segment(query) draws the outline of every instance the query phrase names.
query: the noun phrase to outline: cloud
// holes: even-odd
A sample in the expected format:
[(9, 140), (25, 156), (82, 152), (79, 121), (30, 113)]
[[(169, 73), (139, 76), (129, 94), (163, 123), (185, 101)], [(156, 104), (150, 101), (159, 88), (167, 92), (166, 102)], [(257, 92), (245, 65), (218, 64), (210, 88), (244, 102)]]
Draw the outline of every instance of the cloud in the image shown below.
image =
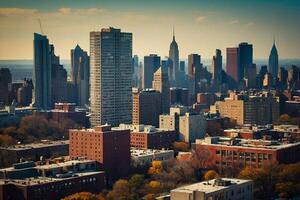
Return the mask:
[(232, 20), (228, 22), (230, 23), (228, 24), (233, 24), (231, 25), (235, 24), (239, 24), (241, 22), (238, 20)]
[(59, 14), (68, 15), (72, 14), (79, 15), (92, 15), (99, 14), (104, 12), (104, 10), (99, 8), (88, 8), (76, 9), (65, 7), (63, 8), (61, 8), (57, 10)]
[(201, 23), (207, 18), (204, 16), (198, 16), (197, 18), (196, 16), (196, 20), (195, 18), (196, 23)]
[(62, 14), (66, 15), (71, 13), (71, 8), (61, 8), (57, 10), (59, 11), (58, 12)]
[(247, 27), (251, 27), (255, 26), (255, 23), (254, 22), (250, 22), (244, 25)]
[(0, 16), (7, 16), (5, 17), (12, 16), (18, 16), (22, 15), (22, 16), (26, 15), (30, 15), (34, 14), (38, 12), (38, 10), (34, 9), (17, 8), (0, 8)]

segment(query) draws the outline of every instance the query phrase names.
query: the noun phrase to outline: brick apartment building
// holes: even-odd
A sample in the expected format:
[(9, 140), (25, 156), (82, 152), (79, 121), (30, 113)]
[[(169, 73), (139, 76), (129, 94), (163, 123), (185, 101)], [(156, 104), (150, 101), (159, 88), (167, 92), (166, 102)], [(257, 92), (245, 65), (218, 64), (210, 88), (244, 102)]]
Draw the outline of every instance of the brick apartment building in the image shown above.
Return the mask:
[(128, 129), (128, 127), (131, 131), (130, 136), (130, 143), (131, 147), (134, 147), (144, 149), (163, 149), (163, 148), (167, 149), (171, 148), (174, 142), (176, 141), (177, 135), (175, 130), (161, 129), (153, 127), (155, 126), (147, 125), (128, 125), (122, 124), (121, 123), (120, 128), (124, 129)]
[(120, 177), (125, 176), (129, 173), (130, 167), (130, 129), (124, 130), (126, 129), (113, 128), (109, 125), (103, 125), (93, 128), (95, 129), (71, 129), (69, 132), (69, 138), (70, 142), (69, 147), (69, 151), (70, 157), (74, 159), (80, 157), (84, 157), (92, 160), (96, 160), (100, 167), (100, 169), (105, 171), (106, 175), (109, 180), (113, 180)]
[(218, 137), (207, 137), (202, 140), (196, 140), (196, 143), (192, 144), (194, 149), (201, 148), (199, 149), (205, 148), (209, 150), (212, 162), (214, 164), (217, 166), (236, 166), (241, 165), (261, 167), (264, 164), (284, 164), (295, 163), (300, 161), (300, 143), (296, 143), (284, 144), (277, 141), (259, 140), (252, 140), (236, 138)]

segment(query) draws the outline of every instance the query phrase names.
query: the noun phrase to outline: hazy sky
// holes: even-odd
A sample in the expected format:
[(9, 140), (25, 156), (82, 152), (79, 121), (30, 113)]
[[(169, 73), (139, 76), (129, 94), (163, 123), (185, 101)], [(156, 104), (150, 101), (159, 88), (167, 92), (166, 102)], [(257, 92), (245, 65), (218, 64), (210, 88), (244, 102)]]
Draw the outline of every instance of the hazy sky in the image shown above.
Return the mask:
[(188, 54), (193, 53), (201, 54), (203, 58), (211, 58), (216, 48), (221, 49), (224, 56), (226, 47), (236, 46), (240, 42), (244, 41), (254, 44), (254, 58), (267, 58), (273, 42), (273, 35), (275, 35), (280, 58), (300, 58), (300, 0), (253, 0), (249, 1), (241, 0), (237, 1), (233, 0), (149, 0), (92, 0), (41, 0), (37, 1), (29, 0), (0, 0), (0, 59), (33, 59), (33, 32), (40, 32), (38, 19), (41, 19), (43, 30), (50, 40), (55, 46), (57, 55), (64, 59), (70, 59), (70, 49), (75, 47), (77, 43), (84, 49), (89, 51), (89, 32), (99, 30), (103, 27), (112, 26), (133, 33), (133, 53), (142, 56), (152, 53), (157, 53), (163, 57), (168, 55), (168, 51), (172, 36), (172, 26), (175, 26), (176, 39), (179, 46), (180, 58), (186, 58)]

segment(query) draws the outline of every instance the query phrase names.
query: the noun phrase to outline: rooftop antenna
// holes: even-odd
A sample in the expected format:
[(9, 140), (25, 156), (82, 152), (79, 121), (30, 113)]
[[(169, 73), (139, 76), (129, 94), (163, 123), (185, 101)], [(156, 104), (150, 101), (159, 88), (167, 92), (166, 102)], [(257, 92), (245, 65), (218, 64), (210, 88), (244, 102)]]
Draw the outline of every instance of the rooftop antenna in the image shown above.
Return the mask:
[(42, 27), (41, 20), (39, 18), (38, 20), (41, 31), (41, 32), (44, 36), (44, 33)]
[(175, 40), (175, 29), (173, 24), (173, 40)]

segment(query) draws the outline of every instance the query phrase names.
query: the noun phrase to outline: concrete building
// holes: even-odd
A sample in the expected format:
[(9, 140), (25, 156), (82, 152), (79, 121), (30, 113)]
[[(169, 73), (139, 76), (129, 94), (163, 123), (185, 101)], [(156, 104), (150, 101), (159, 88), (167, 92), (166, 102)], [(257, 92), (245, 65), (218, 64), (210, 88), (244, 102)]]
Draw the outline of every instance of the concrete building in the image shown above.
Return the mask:
[(190, 94), (190, 103), (193, 103), (195, 99), (195, 95), (198, 91), (199, 89), (198, 84), (200, 80), (200, 71), (202, 67), (201, 60), (201, 56), (197, 54), (192, 54), (188, 55), (188, 74), (187, 72), (188, 78), (188, 87)]
[(69, 149), (69, 154), (72, 159), (75, 159), (80, 157), (84, 157), (88, 159), (95, 160), (100, 165), (100, 169), (105, 171), (107, 177), (109, 182), (124, 176), (128, 175), (130, 167), (130, 130), (128, 129), (113, 128), (109, 125), (101, 125), (103, 126), (98, 126), (93, 129), (69, 129), (69, 138), (70, 142)]
[(52, 91), (51, 82), (52, 84), (51, 77), (52, 77), (50, 49), (49, 41), (47, 37), (43, 35), (37, 34), (39, 33), (34, 33), (34, 71), (33, 75), (34, 91), (34, 104), (37, 108), (48, 109), (52, 107)]
[(6, 147), (0, 147), (0, 154), (2, 158), (5, 158), (5, 160), (0, 162), (0, 167), (6, 167), (10, 166), (14, 163), (18, 163), (20, 160), (27, 161), (37, 161), (47, 159), (49, 159), (62, 156), (67, 156), (69, 153), (69, 141), (67, 140), (63, 140), (59, 141), (44, 141), (41, 143), (36, 143), (21, 145), (17, 145)]
[(154, 72), (154, 76), (152, 84), (152, 88), (155, 90), (160, 92), (161, 94), (161, 100), (162, 106), (161, 104), (162, 112), (163, 113), (168, 113), (170, 108), (170, 87), (169, 83), (168, 74), (164, 72), (162, 67), (159, 67), (155, 73)]
[(77, 44), (75, 48), (71, 50), (71, 82), (75, 85), (76, 91), (75, 93), (76, 99), (75, 103), (79, 106), (85, 106), (89, 104), (89, 100), (90, 80), (90, 68), (89, 57), (86, 51), (85, 51)]
[(99, 193), (105, 187), (104, 178), (104, 171), (97, 171), (95, 161), (87, 160), (73, 160), (52, 164), (41, 164), (37, 165), (33, 162), (25, 162), (16, 164), (9, 168), (1, 169), (0, 172), (1, 179), (0, 180), (0, 199), (3, 200), (17, 199), (32, 200), (44, 199), (46, 200), (61, 199), (69, 195), (80, 192), (84, 192)]
[(215, 103), (217, 111), (220, 113), (221, 117), (227, 117), (231, 119), (235, 120), (238, 125), (249, 124), (257, 124), (259, 125), (270, 124), (274, 122), (278, 119), (279, 115), (279, 104), (276, 98), (271, 96), (257, 95), (256, 96), (250, 95), (237, 94), (231, 93), (229, 98), (225, 98), (224, 101), (218, 101)]
[(154, 76), (154, 74), (160, 66), (161, 65), (160, 61), (161, 62), (160, 56), (159, 56), (155, 54), (151, 54), (148, 56), (144, 56), (143, 76), (143, 89), (150, 88), (152, 87), (152, 83)]
[(130, 129), (130, 143), (131, 147), (133, 147), (143, 149), (167, 149), (172, 148), (174, 142), (176, 141), (177, 137), (175, 130), (171, 129), (172, 130), (168, 129), (156, 128), (150, 125), (145, 125), (141, 124), (141, 125), (120, 124), (119, 128), (122, 129), (127, 130), (125, 129)]
[(165, 161), (174, 158), (174, 151), (172, 150), (167, 150), (161, 149), (163, 150), (149, 149), (143, 149), (131, 148), (131, 161), (133, 166), (149, 166), (152, 162), (153, 161)]
[(171, 190), (170, 199), (173, 200), (192, 200), (190, 199), (197, 200), (225, 200), (229, 199), (234, 200), (253, 200), (253, 181), (249, 180), (236, 179), (228, 178), (223, 178), (221, 179), (214, 179), (193, 184), (181, 187)]
[(152, 125), (156, 127), (160, 126), (159, 125), (159, 116), (162, 112), (162, 102), (161, 93), (152, 89), (139, 90), (138, 88), (133, 88), (132, 91), (133, 104), (132, 117), (132, 124), (136, 125), (143, 124)]
[(185, 115), (179, 117), (179, 139), (186, 142), (190, 143), (195, 141), (195, 140), (200, 138), (204, 138), (204, 137), (206, 133), (206, 121), (204, 116), (201, 112), (200, 114), (196, 113), (185, 113)]
[(102, 125), (106, 123), (110, 124), (113, 126), (117, 126), (121, 123), (131, 123), (132, 111), (132, 37), (132, 33), (121, 32), (121, 30), (110, 27), (111, 28), (103, 28), (100, 33), (99, 31), (90, 33), (90, 57), (91, 75), (90, 79), (91, 83), (91, 125), (93, 126)]
[(193, 146), (197, 151), (197, 148), (203, 149), (204, 148), (210, 152), (211, 162), (215, 165), (219, 167), (232, 166), (249, 166), (260, 167), (264, 164), (286, 164), (299, 162), (300, 158), (299, 152), (300, 148), (300, 142), (296, 143), (282, 143), (274, 140), (270, 140), (242, 139), (238, 138), (218, 137), (207, 137), (201, 140), (197, 140)]
[(236, 82), (240, 81), (239, 80), (239, 51), (237, 47), (232, 47), (234, 48), (227, 48), (226, 51), (226, 73)]
[(179, 116), (181, 116), (188, 112), (188, 107), (178, 105), (176, 106), (172, 106), (170, 109), (170, 114), (164, 114), (159, 116), (159, 123), (160, 121), (159, 127), (163, 129), (174, 130), (177, 132), (175, 133), (179, 133)]

